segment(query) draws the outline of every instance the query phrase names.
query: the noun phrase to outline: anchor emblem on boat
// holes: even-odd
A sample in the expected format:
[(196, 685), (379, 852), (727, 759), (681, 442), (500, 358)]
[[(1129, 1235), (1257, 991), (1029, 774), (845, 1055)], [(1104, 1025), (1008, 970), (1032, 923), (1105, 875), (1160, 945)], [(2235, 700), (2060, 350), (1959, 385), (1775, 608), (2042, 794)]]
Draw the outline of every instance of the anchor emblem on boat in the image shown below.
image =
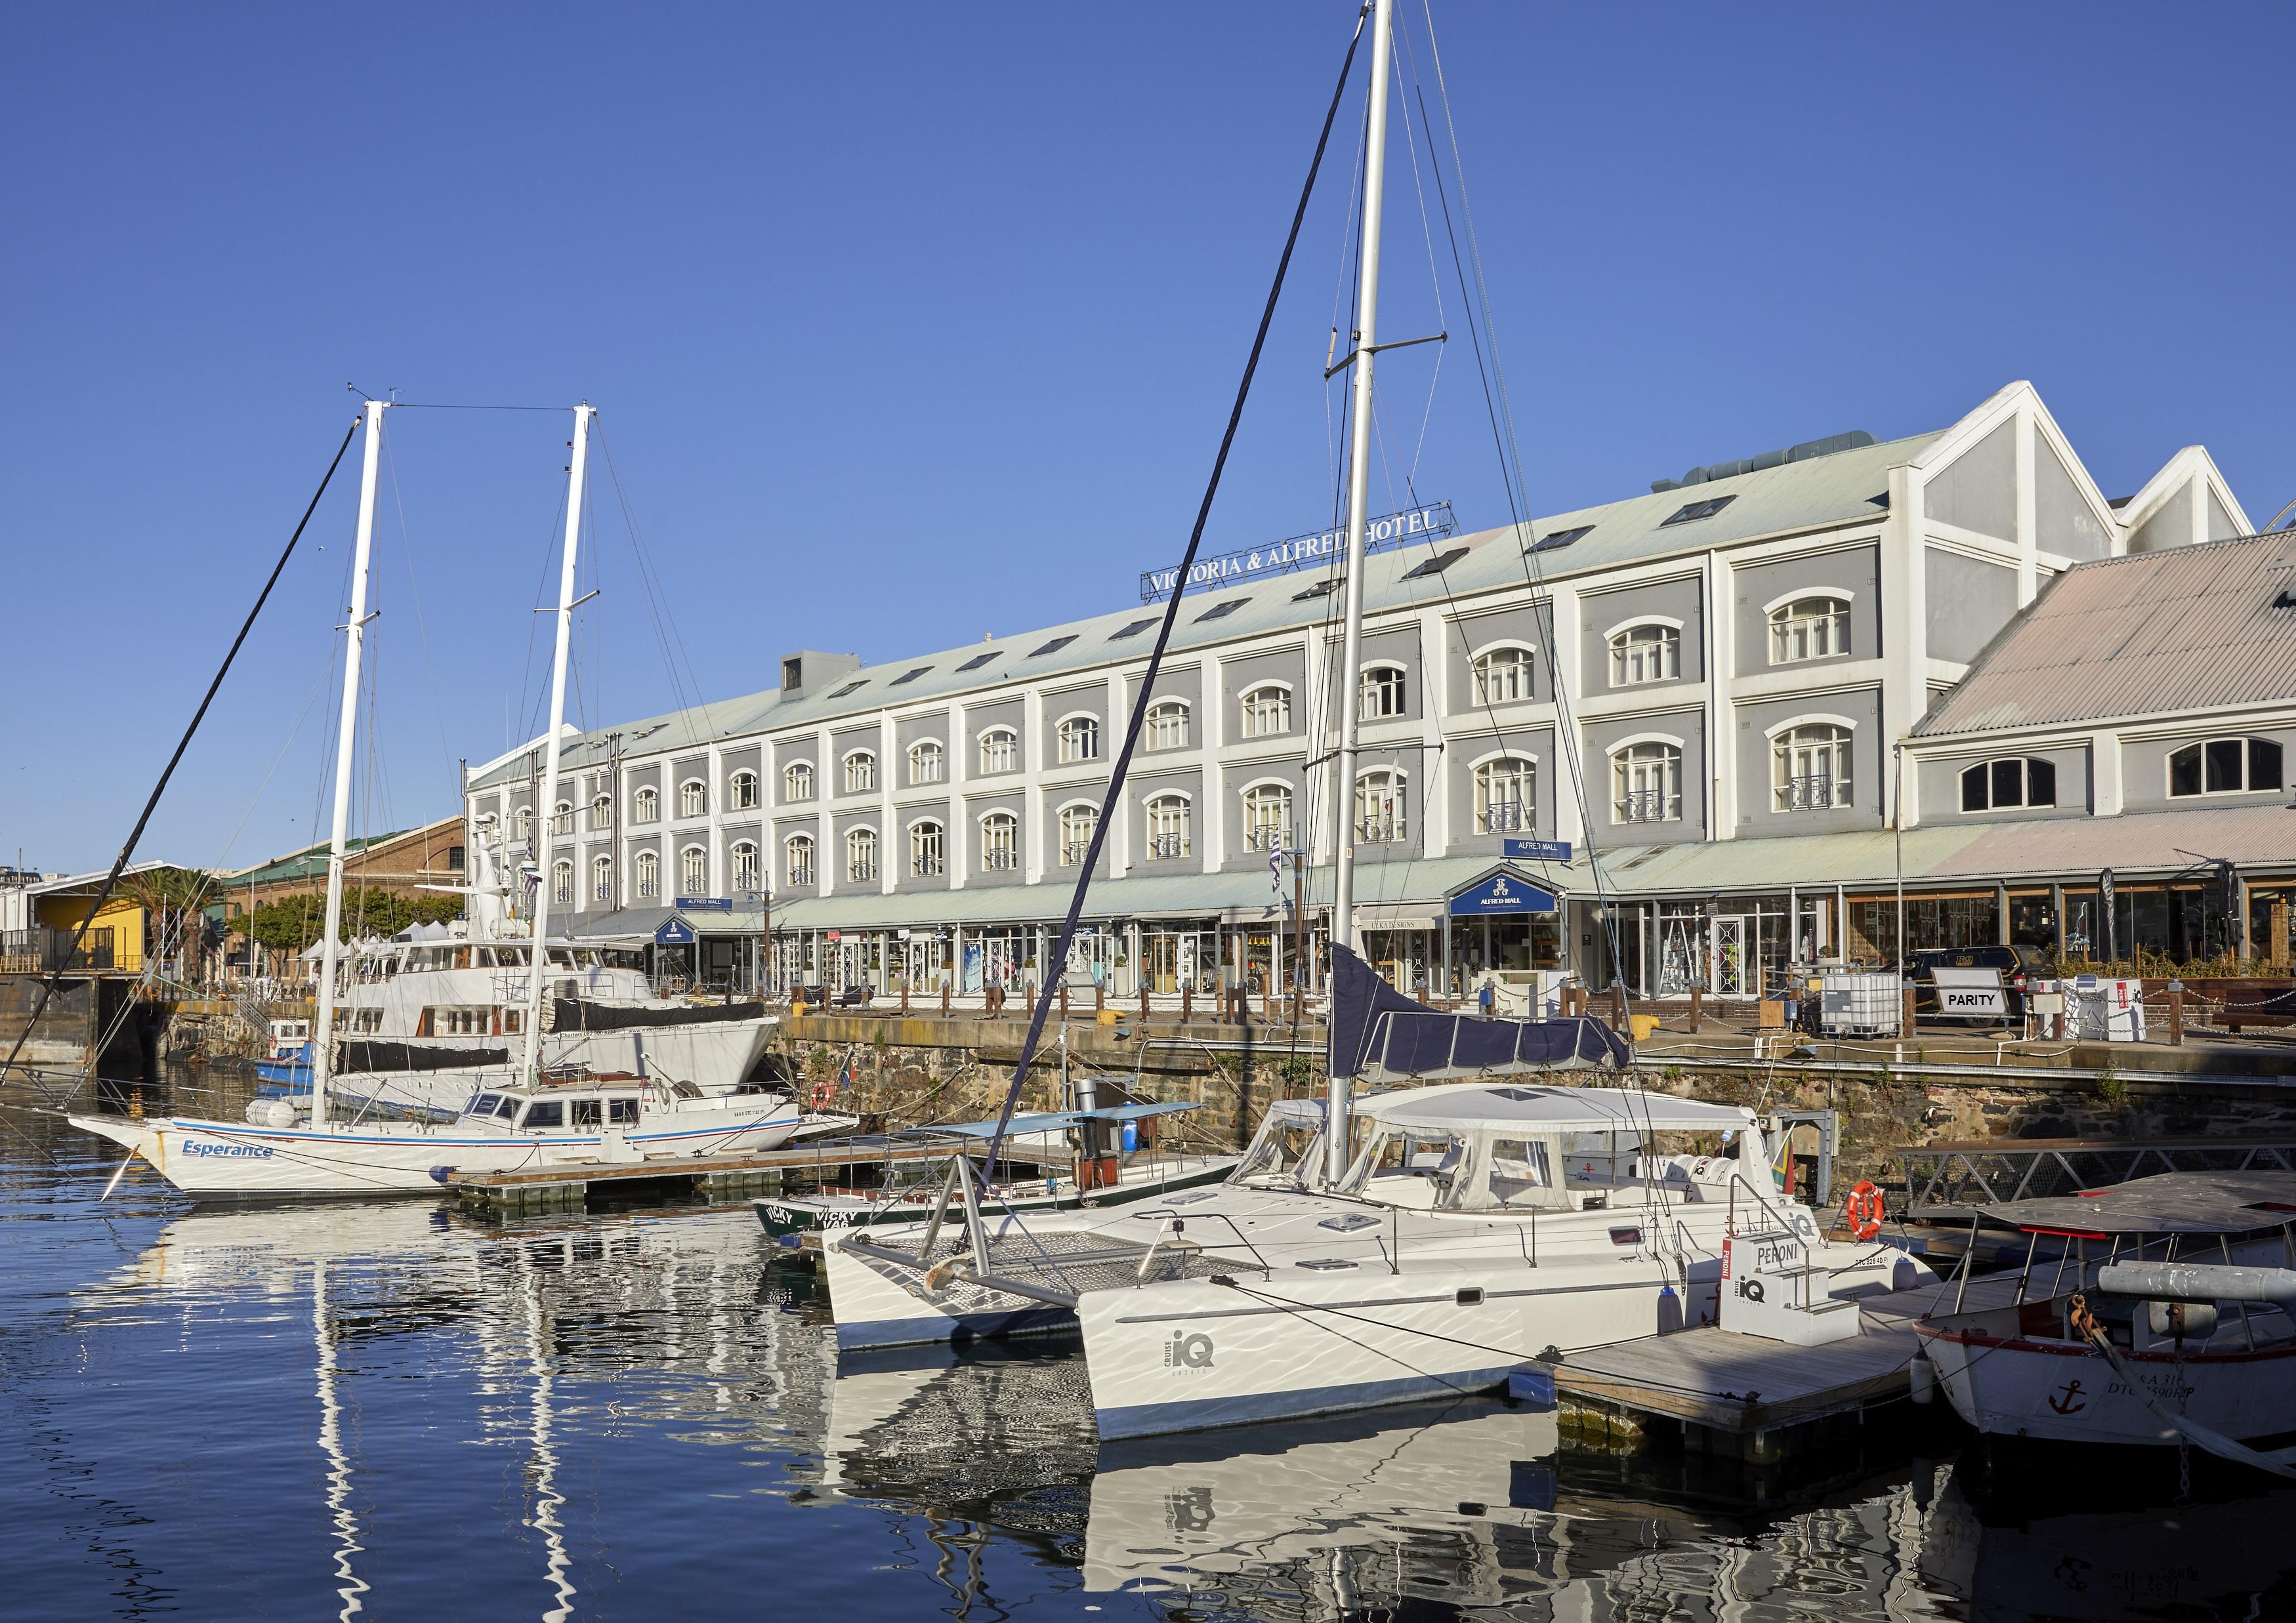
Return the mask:
[(2067, 1382), (2062, 1393), (2048, 1398), (2049, 1406), (2060, 1416), (2079, 1412), (2086, 1408), (2082, 1382), (2079, 1378), (2073, 1378)]

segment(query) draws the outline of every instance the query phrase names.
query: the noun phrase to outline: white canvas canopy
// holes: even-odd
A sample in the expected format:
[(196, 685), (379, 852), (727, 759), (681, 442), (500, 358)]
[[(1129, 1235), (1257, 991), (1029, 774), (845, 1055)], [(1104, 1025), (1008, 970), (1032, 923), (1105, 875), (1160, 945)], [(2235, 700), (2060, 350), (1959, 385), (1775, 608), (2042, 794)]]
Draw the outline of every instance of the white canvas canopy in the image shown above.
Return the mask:
[(1729, 1133), (1752, 1125), (1755, 1114), (1746, 1107), (1710, 1103), (1641, 1090), (1477, 1085), (1470, 1084), (1398, 1093), (1359, 1105), (1359, 1112), (1383, 1127), (1448, 1134), (1473, 1132), (1562, 1135), (1593, 1132), (1689, 1131)]

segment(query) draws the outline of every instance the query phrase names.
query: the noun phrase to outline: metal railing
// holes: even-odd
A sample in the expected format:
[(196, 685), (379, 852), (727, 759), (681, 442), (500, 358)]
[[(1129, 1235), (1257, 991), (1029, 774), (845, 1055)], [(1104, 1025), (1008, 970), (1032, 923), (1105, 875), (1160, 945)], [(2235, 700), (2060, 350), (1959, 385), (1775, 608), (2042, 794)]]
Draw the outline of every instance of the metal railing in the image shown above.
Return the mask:
[(1478, 816), (1478, 832), (1529, 832), (1535, 828), (1535, 808), (1523, 801), (1491, 801)]
[(1357, 839), (1363, 843), (1394, 843), (1406, 839), (1406, 820), (1399, 811), (1390, 809), (1357, 820), (1356, 826)]
[(1090, 851), (1090, 842), (1088, 839), (1066, 842), (1061, 847), (1062, 865), (1071, 867), (1082, 865)]
[(914, 856), (910, 865), (913, 877), (920, 878), (942, 876), (946, 870), (945, 857), (936, 854)]
[(1621, 823), (1651, 823), (1679, 820), (1681, 816), (1681, 799), (1678, 793), (1660, 790), (1631, 791), (1614, 799), (1615, 821)]
[(1017, 850), (1010, 848), (989, 848), (982, 850), (980, 866), (984, 872), (1016, 871), (1020, 865)]
[(1255, 851), (1264, 851), (1297, 848), (1297, 841), (1289, 837), (1289, 832), (1280, 824), (1254, 825), (1247, 831), (1246, 848)]
[(849, 882), (873, 882), (878, 877), (877, 862), (873, 858), (849, 860), (848, 865)]
[(1851, 802), (1849, 781), (1828, 775), (1810, 775), (1786, 778), (1775, 786), (1776, 809), (1791, 811), (1834, 809), (1849, 806)]
[(1148, 855), (1152, 860), (1168, 860), (1186, 857), (1192, 854), (1192, 840), (1189, 835), (1183, 833), (1152, 834), (1148, 840)]

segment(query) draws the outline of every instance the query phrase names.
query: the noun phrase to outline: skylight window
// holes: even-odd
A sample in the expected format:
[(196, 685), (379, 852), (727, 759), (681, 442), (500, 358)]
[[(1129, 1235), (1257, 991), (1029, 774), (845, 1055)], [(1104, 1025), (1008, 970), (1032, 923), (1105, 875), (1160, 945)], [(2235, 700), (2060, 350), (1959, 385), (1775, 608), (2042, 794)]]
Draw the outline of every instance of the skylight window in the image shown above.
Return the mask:
[(1118, 640), (1132, 636), (1158, 623), (1157, 617), (1148, 617), (1130, 622), (1111, 635), (1110, 640)]
[(1697, 521), (1713, 516), (1735, 500), (1735, 495), (1727, 495), (1685, 504), (1663, 521), (1661, 528)]
[(1528, 550), (1533, 552), (1544, 552), (1560, 549), (1570, 546), (1591, 532), (1594, 525), (1583, 525), (1554, 532), (1537, 539)]
[(958, 668), (960, 672), (970, 672), (982, 668), (1000, 657), (1003, 650), (996, 650), (979, 654), (961, 665)]
[(1197, 624), (1226, 617), (1250, 602), (1249, 598), (1238, 598), (1225, 601), (1195, 618)]
[(928, 666), (912, 668), (892, 681), (891, 685), (903, 685), (913, 682), (922, 676), (929, 673), (932, 667)]
[(868, 678), (861, 678), (847, 684), (832, 693), (830, 697), (833, 699), (849, 695), (866, 684)]
[(1032, 652), (1029, 657), (1032, 659), (1054, 653), (1065, 647), (1076, 640), (1074, 635), (1066, 635), (1053, 639)]
[(1341, 582), (1334, 578), (1315, 584), (1294, 594), (1292, 602), (1304, 602), (1327, 595), (1338, 589)]
[(1401, 578), (1408, 579), (1430, 577), (1441, 573), (1468, 552), (1466, 547), (1459, 547), (1446, 551), (1426, 561), (1406, 572)]

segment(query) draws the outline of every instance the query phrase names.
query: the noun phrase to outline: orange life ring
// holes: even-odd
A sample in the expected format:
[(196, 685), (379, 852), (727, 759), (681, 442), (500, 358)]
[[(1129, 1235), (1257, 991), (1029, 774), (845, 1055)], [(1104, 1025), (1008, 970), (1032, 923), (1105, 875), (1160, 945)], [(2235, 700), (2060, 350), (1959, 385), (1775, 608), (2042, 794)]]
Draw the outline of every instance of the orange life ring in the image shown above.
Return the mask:
[(825, 1110), (834, 1100), (834, 1086), (828, 1083), (818, 1083), (812, 1088), (810, 1098), (812, 1108), (817, 1111)]
[(1883, 1197), (1878, 1187), (1869, 1180), (1860, 1180), (1849, 1192), (1843, 1209), (1844, 1224), (1850, 1229), (1855, 1239), (1861, 1241), (1870, 1240), (1881, 1232), (1884, 1212)]

